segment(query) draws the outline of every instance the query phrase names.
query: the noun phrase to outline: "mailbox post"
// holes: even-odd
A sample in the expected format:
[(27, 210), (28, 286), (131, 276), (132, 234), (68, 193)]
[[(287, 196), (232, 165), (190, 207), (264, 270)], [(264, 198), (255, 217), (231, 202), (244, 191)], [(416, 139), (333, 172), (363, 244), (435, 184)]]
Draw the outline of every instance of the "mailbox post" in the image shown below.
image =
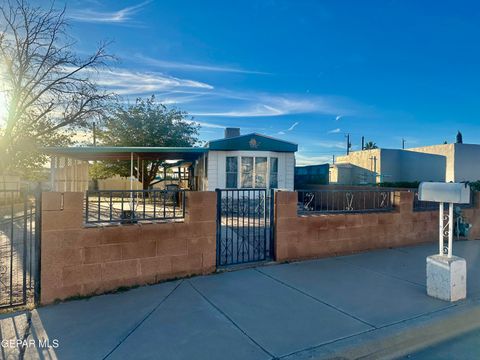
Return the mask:
[[(454, 301), (466, 298), (466, 260), (453, 255), (453, 208), (454, 204), (462, 204), (470, 202), (470, 188), (468, 184), (458, 183), (422, 182), (419, 187), (418, 198), (422, 201), (430, 201), (439, 203), (439, 251), (438, 255), (432, 255), (427, 257), (427, 291), (428, 295), (448, 301)], [(444, 204), (448, 202), (448, 215), (444, 211)], [(445, 238), (447, 238), (447, 244), (445, 247)]]

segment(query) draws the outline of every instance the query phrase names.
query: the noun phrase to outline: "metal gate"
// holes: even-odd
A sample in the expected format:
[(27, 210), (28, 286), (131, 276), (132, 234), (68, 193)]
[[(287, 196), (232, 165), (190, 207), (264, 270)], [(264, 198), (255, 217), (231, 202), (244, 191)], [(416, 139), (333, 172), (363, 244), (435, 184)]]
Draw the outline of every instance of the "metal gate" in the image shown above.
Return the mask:
[(39, 292), (39, 269), (40, 233), (40, 192), (31, 192), (0, 190), (0, 308), (19, 306), (29, 304), (33, 304), (37, 301)]
[(217, 266), (224, 266), (273, 260), (273, 205), (273, 192), (265, 189), (217, 189)]

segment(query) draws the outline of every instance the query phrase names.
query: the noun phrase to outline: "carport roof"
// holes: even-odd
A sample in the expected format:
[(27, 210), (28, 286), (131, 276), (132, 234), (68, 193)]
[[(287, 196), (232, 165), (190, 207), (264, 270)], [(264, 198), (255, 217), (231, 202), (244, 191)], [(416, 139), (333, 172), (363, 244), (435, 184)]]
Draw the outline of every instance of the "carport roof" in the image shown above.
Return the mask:
[(148, 160), (187, 160), (189, 161), (197, 159), (203, 153), (208, 152), (208, 148), (198, 147), (116, 147), (110, 146), (106, 147), (102, 146), (94, 147), (90, 146), (88, 147), (49, 147), (41, 149), (45, 154), (53, 156), (64, 157), (85, 161), (92, 160), (130, 160), (132, 152), (135, 159), (138, 158)]

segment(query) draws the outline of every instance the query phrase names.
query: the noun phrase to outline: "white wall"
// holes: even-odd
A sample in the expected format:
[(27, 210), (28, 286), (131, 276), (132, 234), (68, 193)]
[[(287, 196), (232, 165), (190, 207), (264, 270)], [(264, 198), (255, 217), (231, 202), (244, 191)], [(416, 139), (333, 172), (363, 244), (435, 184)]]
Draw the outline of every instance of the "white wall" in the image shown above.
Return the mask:
[(447, 158), (441, 155), (397, 149), (375, 149), (371, 150), (356, 151), (344, 156), (338, 156), (337, 161), (338, 165), (345, 164), (352, 164), (351, 170), (343, 169), (335, 173), (336, 169), (334, 168), (332, 174), (332, 178), (337, 178), (336, 182), (340, 184), (358, 184), (362, 183), (361, 179), (365, 179), (369, 182), (396, 182), (403, 181), (407, 182), (420, 181), (445, 181), (446, 165)]
[(454, 177), (453, 181), (457, 182), (466, 181), (475, 181), (480, 180), (480, 145), (474, 144), (455, 144), (454, 151)]
[(434, 154), (444, 156), (446, 159), (446, 169), (444, 178), (446, 182), (455, 181), (455, 144), (441, 144), (440, 145), (436, 145), (421, 147), (407, 149), (408, 151), (412, 151), (422, 153)]
[[(294, 153), (259, 151), (208, 151), (208, 184), (204, 190), (212, 191), (218, 188), (222, 189), (226, 187), (226, 156), (235, 156), (239, 158), (243, 156), (256, 157), (274, 157), (278, 158), (278, 189), (293, 190), (294, 186), (294, 178), (295, 158)], [(269, 171), (270, 161), (268, 161), (267, 178), (267, 186), (269, 186)], [(238, 186), (240, 186), (240, 161), (239, 159), (238, 176)]]

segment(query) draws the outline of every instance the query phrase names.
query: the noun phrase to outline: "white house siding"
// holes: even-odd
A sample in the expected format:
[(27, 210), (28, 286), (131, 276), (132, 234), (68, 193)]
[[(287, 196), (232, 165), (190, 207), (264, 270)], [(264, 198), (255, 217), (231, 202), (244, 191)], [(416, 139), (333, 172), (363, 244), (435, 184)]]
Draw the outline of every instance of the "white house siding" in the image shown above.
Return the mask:
[[(237, 180), (238, 185), (240, 188), (240, 159), (242, 156), (249, 157), (265, 157), (269, 158), (274, 157), (278, 158), (278, 188), (289, 190), (293, 190), (294, 184), (294, 174), (295, 160), (294, 153), (261, 151), (209, 151), (208, 156), (208, 184), (205, 190), (213, 191), (218, 188), (226, 188), (226, 156), (238, 157), (239, 161), (239, 176)], [(270, 161), (268, 161), (267, 176), (267, 185), (269, 185)]]

